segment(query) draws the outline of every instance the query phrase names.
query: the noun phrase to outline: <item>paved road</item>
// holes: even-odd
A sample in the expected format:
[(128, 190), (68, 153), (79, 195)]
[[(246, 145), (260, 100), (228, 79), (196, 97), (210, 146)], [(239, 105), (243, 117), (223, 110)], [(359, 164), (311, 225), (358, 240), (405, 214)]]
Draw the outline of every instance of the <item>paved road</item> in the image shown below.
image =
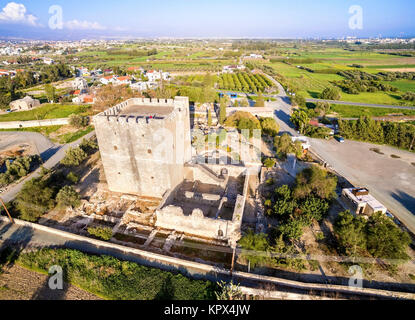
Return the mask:
[(415, 107), (405, 106), (386, 105), (380, 104), (372, 104), (356, 102), (338, 101), (331, 100), (313, 99), (306, 99), (307, 102), (327, 102), (333, 104), (347, 105), (356, 106), (361, 106), (373, 108), (391, 108), (396, 109), (411, 110), (415, 110)]
[[(95, 131), (93, 131), (76, 141), (72, 143), (61, 146), (59, 146), (54, 149), (54, 153), (43, 165), (44, 168), (50, 169), (57, 165), (65, 156), (66, 152), (69, 148), (78, 146), (84, 139), (90, 139), (95, 135)], [(8, 189), (5, 193), (1, 194), (3, 201), (7, 203), (13, 200), (22, 188), (25, 182), (29, 180), (40, 176), (41, 168), (40, 168), (29, 175), (24, 179), (17, 184)]]
[[(360, 187), (368, 187), (371, 193), (381, 202), (411, 231), (415, 234), (415, 166), (411, 164), (415, 162), (415, 154), (391, 147), (353, 141), (346, 141), (343, 145), (334, 140), (329, 141), (318, 139), (310, 139), (311, 150), (327, 162), (336, 171), (347, 179), (354, 185)], [(276, 109), (276, 119), (280, 124), (282, 132), (286, 132), (294, 136), (299, 136), (298, 132), (294, 128), (290, 120), (291, 106), (284, 90), (275, 80), (270, 77), (269, 78), (279, 85), (280, 91), (278, 101), (270, 104)], [(373, 148), (378, 148), (385, 154), (381, 155), (369, 150)], [(399, 159), (392, 158), (391, 155), (396, 155), (400, 157)]]
[(45, 161), (51, 156), (51, 152), (56, 146), (47, 138), (40, 133), (28, 132), (0, 132), (0, 150), (5, 150), (13, 146), (21, 144), (27, 144), (31, 145), (36, 148), (37, 152), (41, 155), (43, 160)]

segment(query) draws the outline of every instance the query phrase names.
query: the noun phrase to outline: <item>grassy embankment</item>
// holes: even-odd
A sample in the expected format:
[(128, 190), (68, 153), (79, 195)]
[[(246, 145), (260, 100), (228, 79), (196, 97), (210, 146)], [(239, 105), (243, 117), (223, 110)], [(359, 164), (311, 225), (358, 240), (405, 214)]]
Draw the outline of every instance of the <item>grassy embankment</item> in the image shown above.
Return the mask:
[(58, 265), (63, 268), (65, 281), (105, 299), (114, 300), (214, 300), (217, 287), (212, 281), (192, 280), (182, 275), (147, 267), (131, 262), (119, 260), (110, 256), (89, 255), (77, 250), (61, 249), (43, 249), (37, 251), (22, 253), (13, 261), (23, 267), (46, 275), (51, 266)]

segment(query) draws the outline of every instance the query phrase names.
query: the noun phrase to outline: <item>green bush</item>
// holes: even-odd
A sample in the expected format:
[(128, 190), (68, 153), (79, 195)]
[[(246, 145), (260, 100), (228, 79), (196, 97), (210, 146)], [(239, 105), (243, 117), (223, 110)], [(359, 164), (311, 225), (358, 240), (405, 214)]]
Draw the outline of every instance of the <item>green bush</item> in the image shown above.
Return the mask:
[(274, 137), (278, 134), (280, 129), (278, 124), (275, 119), (271, 118), (261, 118), (260, 121), (261, 126), (263, 133)]
[(78, 207), (80, 204), (80, 196), (72, 186), (65, 186), (59, 191), (57, 195), (56, 200), (59, 206), (64, 207)]
[(34, 270), (41, 270), (46, 273), (52, 265), (60, 265), (64, 271), (64, 280), (85, 290), (107, 299), (120, 300), (214, 300), (217, 287), (214, 283), (207, 281), (190, 280), (182, 275), (143, 266), (136, 263), (121, 260), (108, 256), (88, 255), (77, 250), (61, 249), (42, 249), (42, 250), (20, 254), (17, 262), (24, 267)]
[(275, 166), (276, 162), (274, 159), (268, 158), (264, 160), (264, 166), (268, 168), (271, 168)]
[(79, 178), (75, 173), (71, 172), (67, 175), (66, 179), (71, 182), (71, 183), (76, 184), (79, 182)]
[(87, 229), (89, 234), (106, 241), (110, 240), (112, 237), (113, 236), (112, 229), (108, 227), (91, 227)]
[(68, 167), (80, 165), (88, 156), (86, 152), (82, 149), (82, 148), (79, 147), (75, 148), (70, 148), (66, 151), (66, 155), (64, 158), (61, 162), (61, 164)]
[(89, 125), (89, 118), (87, 117), (76, 114), (72, 114), (69, 118), (69, 124), (77, 128), (81, 128), (85, 127)]

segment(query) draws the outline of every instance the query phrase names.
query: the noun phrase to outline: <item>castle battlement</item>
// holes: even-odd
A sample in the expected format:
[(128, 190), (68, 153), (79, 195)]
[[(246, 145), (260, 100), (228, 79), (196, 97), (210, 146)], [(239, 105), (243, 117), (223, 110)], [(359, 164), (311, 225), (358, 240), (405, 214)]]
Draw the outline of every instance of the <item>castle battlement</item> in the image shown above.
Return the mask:
[(133, 98), (125, 101), (98, 114), (94, 117), (94, 121), (106, 118), (106, 121), (111, 122), (116, 122), (130, 124), (132, 123), (137, 124), (148, 124), (151, 122), (162, 120), (173, 120), (183, 111), (183, 107), (188, 109), (189, 102), (187, 97), (177, 97), (174, 99), (160, 99), (138, 98)]

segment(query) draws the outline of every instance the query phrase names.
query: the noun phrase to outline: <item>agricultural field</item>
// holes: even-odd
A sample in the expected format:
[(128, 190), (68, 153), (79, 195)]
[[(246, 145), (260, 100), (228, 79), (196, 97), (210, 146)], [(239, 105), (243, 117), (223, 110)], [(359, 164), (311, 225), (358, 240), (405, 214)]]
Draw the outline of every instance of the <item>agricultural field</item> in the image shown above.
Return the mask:
[(142, 67), (146, 69), (161, 69), (168, 72), (180, 72), (184, 73), (189, 72), (217, 72), (221, 70), (224, 65), (230, 64), (235, 62), (233, 58), (228, 56), (224, 53), (218, 53), (206, 50), (199, 47), (180, 48), (167, 46), (157, 45), (151, 47), (135, 45), (125, 46), (110, 49), (104, 48), (96, 48), (80, 52), (73, 56), (77, 64), (81, 64), (89, 68), (109, 68), (118, 67), (126, 69), (131, 66), (138, 67)]
[(362, 116), (381, 117), (381, 116), (396, 115), (415, 116), (415, 110), (400, 109), (380, 108), (371, 108), (358, 106), (340, 105), (333, 104), (330, 109), (330, 113), (343, 118), (358, 118)]
[[(339, 48), (327, 48), (321, 49), (298, 50), (298, 54), (294, 57), (277, 58), (271, 59), (266, 64), (271, 67), (279, 74), (285, 78), (286, 86), (308, 98), (317, 98), (326, 87), (333, 86), (333, 82), (345, 80), (345, 78), (337, 74), (339, 72), (356, 70), (370, 74), (375, 74), (386, 71), (391, 72), (413, 72), (415, 69), (412, 69), (415, 64), (415, 57), (404, 57), (367, 51), (350, 51)], [(345, 101), (397, 105), (412, 105), (413, 103), (402, 100), (401, 98), (404, 93), (410, 91), (415, 92), (415, 80), (398, 80), (396, 81), (380, 81), (380, 83), (398, 88), (398, 92), (362, 92), (358, 94), (350, 94), (342, 92), (341, 100)]]
[(271, 88), (273, 84), (269, 79), (264, 76), (260, 74), (253, 74), (245, 72), (241, 72), (237, 73), (229, 74), (224, 74), (219, 78), (218, 83), (218, 88), (221, 89), (236, 91), (241, 92), (263, 92), (267, 89)]

